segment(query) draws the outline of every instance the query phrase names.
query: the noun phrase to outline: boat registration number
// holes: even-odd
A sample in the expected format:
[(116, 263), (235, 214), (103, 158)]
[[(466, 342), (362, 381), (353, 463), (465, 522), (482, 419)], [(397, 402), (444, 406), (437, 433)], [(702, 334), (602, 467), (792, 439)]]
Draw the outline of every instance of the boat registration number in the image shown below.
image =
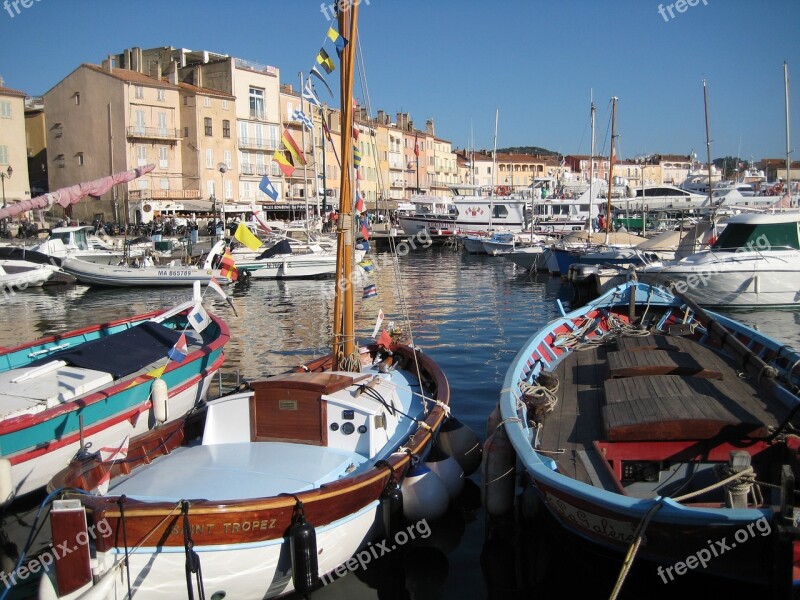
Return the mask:
[(192, 275), (192, 271), (188, 269), (186, 270), (159, 270), (158, 273), (159, 276), (176, 277), (176, 276), (180, 277), (187, 276), (187, 277)]

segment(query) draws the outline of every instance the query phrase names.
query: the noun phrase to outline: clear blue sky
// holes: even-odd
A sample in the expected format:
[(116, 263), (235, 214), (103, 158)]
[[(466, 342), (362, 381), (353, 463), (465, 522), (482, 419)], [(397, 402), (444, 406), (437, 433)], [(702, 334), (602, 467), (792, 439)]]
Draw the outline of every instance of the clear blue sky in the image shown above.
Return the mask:
[[(468, 147), (472, 130), (476, 148), (492, 148), (495, 109), (499, 109), (498, 146), (537, 145), (565, 153), (589, 153), (589, 97), (592, 90), (597, 108), (597, 148), (607, 151), (611, 96), (619, 97), (617, 126), (620, 154), (625, 157), (654, 152), (706, 155), (702, 79), (708, 80), (712, 156), (741, 155), (744, 159), (785, 156), (783, 61), (789, 64), (791, 129), (800, 149), (800, 2), (793, 0), (700, 0), (680, 13), (672, 0), (486, 0), (361, 0), (360, 25), (372, 111), (408, 112), (418, 128), (434, 117), (437, 135), (460, 147)], [(106, 55), (131, 47), (172, 46), (216, 51), (280, 67), (282, 82), (296, 83), (300, 71), (309, 71), (329, 25), (317, 0), (156, 1), (118, 2), (111, 0), (24, 0), (33, 4), (11, 17), (0, 1), (0, 73), (8, 86), (36, 96), (45, 92), (82, 62), (100, 63)]]

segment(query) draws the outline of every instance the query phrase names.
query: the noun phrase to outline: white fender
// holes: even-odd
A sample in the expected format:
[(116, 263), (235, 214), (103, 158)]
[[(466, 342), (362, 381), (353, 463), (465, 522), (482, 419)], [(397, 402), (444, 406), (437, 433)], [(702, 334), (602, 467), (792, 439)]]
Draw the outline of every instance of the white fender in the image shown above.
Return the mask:
[(157, 378), (152, 381), (151, 394), (154, 419), (159, 423), (164, 424), (168, 418), (168, 402), (169, 398), (167, 384), (162, 378)]
[(439, 518), (446, 512), (449, 502), (449, 494), (442, 480), (424, 464), (420, 463), (411, 467), (401, 483), (401, 490), (403, 497), (403, 512), (406, 519), (411, 522), (417, 522), (423, 519), (434, 520)]
[(451, 500), (459, 496), (464, 486), (464, 475), (463, 470), (457, 461), (447, 454), (437, 446), (433, 446), (424, 464), (441, 479), (447, 489), (449, 497)]
[(478, 438), (472, 430), (457, 419), (449, 416), (440, 428), (437, 438), (442, 449), (459, 463), (463, 470), (465, 475), (469, 476), (479, 468), (481, 463), (482, 447)]
[(0, 458), (0, 506), (12, 500), (14, 496), (14, 489), (11, 471), (11, 464), (9, 460), (5, 458)]

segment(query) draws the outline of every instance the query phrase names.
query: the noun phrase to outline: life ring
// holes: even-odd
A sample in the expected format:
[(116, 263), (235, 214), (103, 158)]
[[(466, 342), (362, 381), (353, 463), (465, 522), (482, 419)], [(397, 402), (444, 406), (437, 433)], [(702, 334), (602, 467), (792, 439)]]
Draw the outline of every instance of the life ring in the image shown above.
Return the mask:
[(505, 196), (509, 195), (510, 191), (508, 187), (504, 186), (498, 186), (495, 190), (495, 194), (501, 196)]

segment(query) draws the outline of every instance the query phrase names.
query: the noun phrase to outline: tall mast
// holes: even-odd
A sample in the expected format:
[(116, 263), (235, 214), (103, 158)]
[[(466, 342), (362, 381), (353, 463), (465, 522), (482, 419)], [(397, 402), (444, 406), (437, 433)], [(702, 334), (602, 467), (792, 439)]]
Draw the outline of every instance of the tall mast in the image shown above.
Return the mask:
[(594, 202), (593, 189), (594, 169), (593, 165), (595, 152), (595, 106), (593, 100), (593, 95), (590, 91), (591, 108), (590, 109), (591, 131), (591, 152), (589, 169), (590, 173), (589, 190), (589, 208), (590, 230), (592, 229), (592, 221), (594, 217)]
[(341, 133), (342, 152), (341, 161), (341, 187), (339, 228), (337, 232), (337, 266), (335, 287), (333, 346), (333, 369), (338, 370), (343, 368), (348, 360), (354, 353), (354, 329), (353, 288), (351, 278), (354, 228), (352, 210), (353, 190), (352, 186), (353, 152), (353, 89), (358, 7), (358, 3), (351, 3), (347, 10), (340, 10), (338, 16), (339, 34), (349, 40), (341, 55), (341, 66), (340, 83), (342, 128)]
[(789, 194), (791, 199), (791, 162), (790, 157), (791, 153), (790, 144), (790, 128), (789, 105), (789, 91), (788, 66), (785, 61), (783, 65), (784, 69), (785, 104), (786, 140), (786, 177), (785, 184), (786, 188), (785, 193)]
[[(306, 234), (309, 240), (311, 240), (311, 232), (309, 226), (309, 211), (307, 177), (307, 159), (303, 167), (303, 190), (305, 206), (305, 224)], [(303, 153), (307, 153), (307, 150), (305, 138), (305, 126), (301, 123), (301, 146)], [(300, 97), (301, 104), (300, 108), (301, 112), (305, 111), (302, 93), (304, 80), (304, 76), (301, 71), (299, 74), (301, 92)], [(312, 156), (313, 154), (313, 138), (312, 140)]]
[[(493, 200), (497, 186), (497, 134), (499, 115), (499, 109), (496, 109), (496, 113), (493, 148), (493, 180), (494, 184), (490, 193), (490, 202), (489, 225), (490, 231), (492, 226)], [(510, 162), (509, 164), (509, 170), (511, 167)]]
[(615, 156), (614, 149), (614, 142), (616, 133), (615, 129), (616, 107), (617, 97), (612, 97), (612, 109), (611, 132), (610, 154), (609, 167), (609, 175), (607, 197), (605, 243), (609, 244), (609, 237), (611, 226), (611, 205), (613, 186), (613, 169)]
[(712, 217), (715, 211), (713, 200), (712, 175), (711, 148), (710, 131), (709, 127), (708, 110), (707, 83), (705, 79), (703, 81), (704, 101), (705, 121), (706, 135), (707, 157), (708, 183), (708, 197), (709, 205), (712, 210)]

